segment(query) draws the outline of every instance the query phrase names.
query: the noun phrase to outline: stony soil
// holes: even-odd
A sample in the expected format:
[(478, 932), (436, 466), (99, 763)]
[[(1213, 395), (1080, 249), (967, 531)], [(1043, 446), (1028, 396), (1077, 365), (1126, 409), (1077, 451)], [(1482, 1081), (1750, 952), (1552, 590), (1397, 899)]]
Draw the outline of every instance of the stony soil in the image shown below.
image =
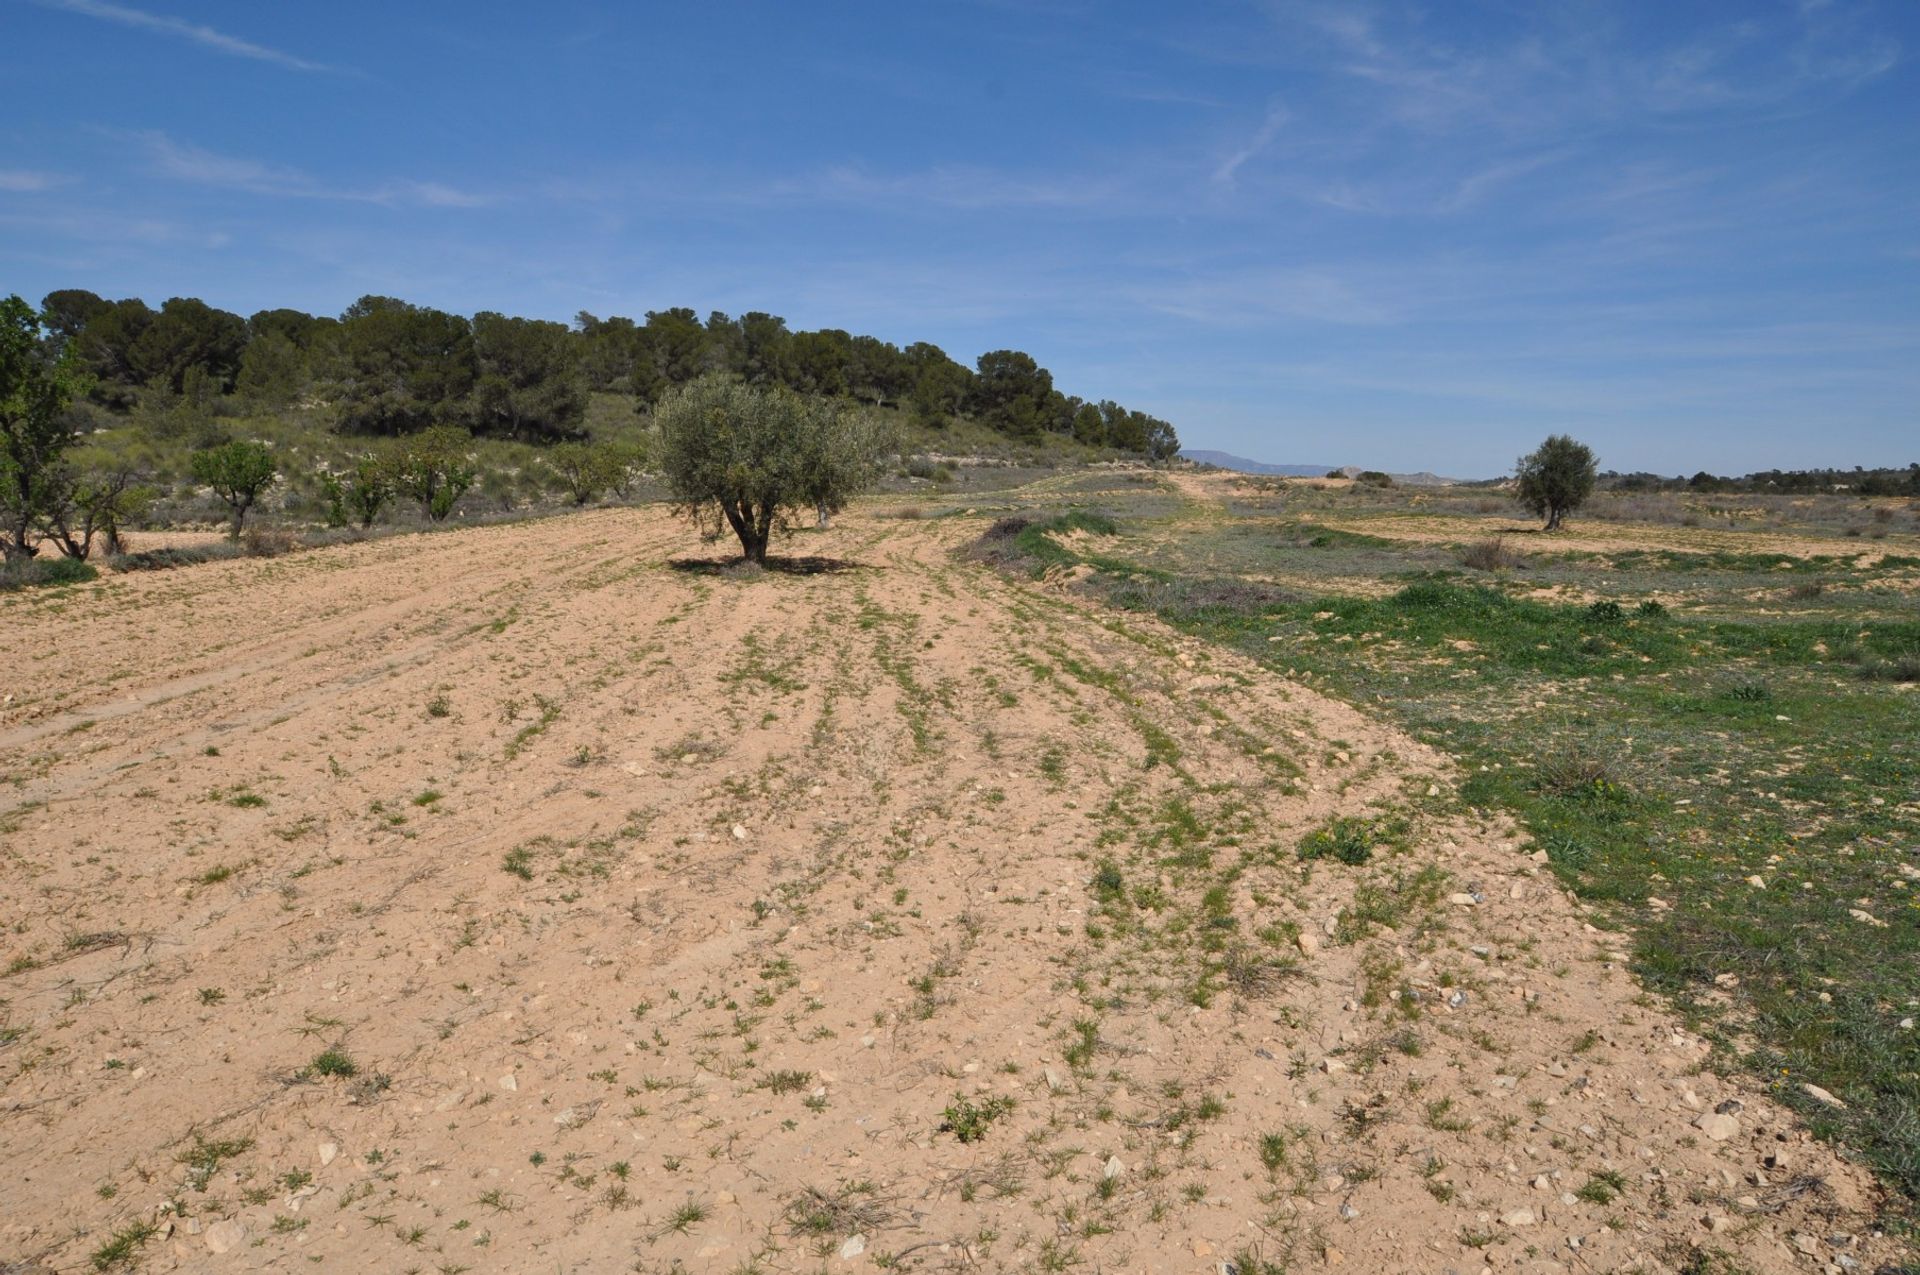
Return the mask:
[[(1873, 1228), (1877, 1189), (1762, 1096), (1701, 1068), (1706, 1048), (1641, 991), (1512, 829), (1459, 807), (1448, 763), (1362, 713), (1134, 617), (1119, 618), (955, 557), (983, 524), (860, 517), (795, 542), (813, 571), (756, 573), (674, 561), (717, 554), (660, 512), (607, 510), (561, 520), (392, 539), (0, 598), (11, 658), (0, 672), (0, 1042), (0, 1270), (1107, 1271), (1867, 1271), (1900, 1256)], [(1335, 814), (1369, 819), (1380, 841), (1365, 864), (1299, 860), (1299, 838)]]

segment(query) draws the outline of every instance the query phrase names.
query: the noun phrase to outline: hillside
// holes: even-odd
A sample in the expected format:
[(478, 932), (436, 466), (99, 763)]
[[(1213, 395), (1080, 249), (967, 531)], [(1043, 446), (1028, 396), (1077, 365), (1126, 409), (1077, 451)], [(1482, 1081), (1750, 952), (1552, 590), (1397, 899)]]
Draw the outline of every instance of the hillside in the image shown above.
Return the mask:
[(1208, 464), (1240, 473), (1322, 477), (1338, 466), (1315, 464), (1275, 464), (1251, 460), (1221, 451), (1190, 448), (1183, 448), (1180, 453), (1182, 457), (1200, 464)]

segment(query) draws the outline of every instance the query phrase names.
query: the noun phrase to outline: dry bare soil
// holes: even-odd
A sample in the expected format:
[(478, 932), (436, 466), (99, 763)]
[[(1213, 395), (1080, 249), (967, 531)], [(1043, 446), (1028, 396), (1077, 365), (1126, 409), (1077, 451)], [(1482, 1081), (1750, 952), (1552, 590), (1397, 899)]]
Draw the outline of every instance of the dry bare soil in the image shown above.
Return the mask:
[[(713, 552), (660, 512), (615, 510), (136, 576), (0, 600), (10, 657), (0, 669), (0, 968), (0, 1269), (495, 1271), (1305, 1271), (1869, 1271), (1900, 1256), (1873, 1228), (1877, 1188), (1763, 1097), (1702, 1068), (1706, 1047), (1648, 998), (1512, 829), (1462, 808), (1448, 762), (1364, 714), (1136, 616), (1123, 619), (955, 556), (985, 520), (866, 517), (797, 542), (816, 570), (744, 574), (675, 560)], [(1366, 863), (1300, 859), (1300, 838), (1340, 815), (1375, 843)]]

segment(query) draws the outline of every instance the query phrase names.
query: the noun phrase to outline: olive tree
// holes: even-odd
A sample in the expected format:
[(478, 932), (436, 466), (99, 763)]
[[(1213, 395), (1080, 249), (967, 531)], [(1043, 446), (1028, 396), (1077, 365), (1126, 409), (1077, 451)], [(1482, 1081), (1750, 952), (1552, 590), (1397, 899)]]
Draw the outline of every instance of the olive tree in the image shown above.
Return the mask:
[(1593, 491), (1597, 481), (1597, 459), (1592, 449), (1566, 435), (1551, 435), (1534, 451), (1520, 458), (1516, 465), (1516, 497), (1523, 506), (1545, 519), (1545, 531), (1560, 529), (1566, 514), (1582, 505)]
[(61, 460), (75, 438), (66, 410), (75, 396), (85, 392), (89, 380), (79, 369), (71, 343), (61, 343), (58, 354), (44, 332), (41, 317), (17, 295), (0, 300), (0, 483), (1, 555), (8, 561), (33, 557), (37, 551), (35, 532), (59, 504), (69, 484)]
[(229, 507), (231, 520), (229, 537), (238, 540), (246, 514), (277, 478), (278, 469), (271, 452), (261, 443), (249, 440), (236, 440), (195, 453), (191, 458), (191, 472), (198, 481), (208, 486)]
[(802, 463), (806, 497), (815, 510), (817, 528), (828, 528), (831, 515), (842, 509), (851, 497), (871, 487), (881, 475), (883, 458), (898, 450), (898, 440), (892, 428), (877, 414), (864, 411), (829, 410), (833, 413), (827, 445), (811, 450)]
[(837, 510), (877, 477), (880, 432), (828, 400), (806, 398), (782, 388), (748, 384), (722, 375), (707, 375), (670, 394), (656, 410), (660, 470), (676, 502), (712, 538), (730, 526), (747, 561), (764, 565), (772, 532), (786, 529), (791, 512), (807, 508), (823, 515)]

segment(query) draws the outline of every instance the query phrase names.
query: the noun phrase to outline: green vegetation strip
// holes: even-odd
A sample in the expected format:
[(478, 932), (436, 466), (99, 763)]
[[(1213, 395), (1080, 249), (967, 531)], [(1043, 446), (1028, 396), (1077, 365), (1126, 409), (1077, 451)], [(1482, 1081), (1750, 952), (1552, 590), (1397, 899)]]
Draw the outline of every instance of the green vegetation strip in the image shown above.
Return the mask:
[[(1455, 756), (1469, 775), (1461, 796), (1474, 806), (1509, 811), (1546, 851), (1564, 882), (1632, 928), (1635, 970), (1722, 1046), (1722, 1065), (1752, 1068), (1821, 1135), (1841, 1140), (1910, 1200), (1920, 1196), (1920, 842), (1920, 624), (1908, 619), (1816, 620), (1764, 616), (1682, 621), (1655, 604), (1549, 605), (1443, 579), (1418, 581), (1387, 597), (1298, 599), (1237, 580), (1177, 579), (1131, 571), (1097, 573), (1085, 585), (1114, 606), (1147, 612), (1377, 712)], [(1809, 1083), (1837, 1097), (1838, 1106), (1805, 1089)], [(1337, 858), (1345, 848), (1336, 836), (1323, 850)]]

